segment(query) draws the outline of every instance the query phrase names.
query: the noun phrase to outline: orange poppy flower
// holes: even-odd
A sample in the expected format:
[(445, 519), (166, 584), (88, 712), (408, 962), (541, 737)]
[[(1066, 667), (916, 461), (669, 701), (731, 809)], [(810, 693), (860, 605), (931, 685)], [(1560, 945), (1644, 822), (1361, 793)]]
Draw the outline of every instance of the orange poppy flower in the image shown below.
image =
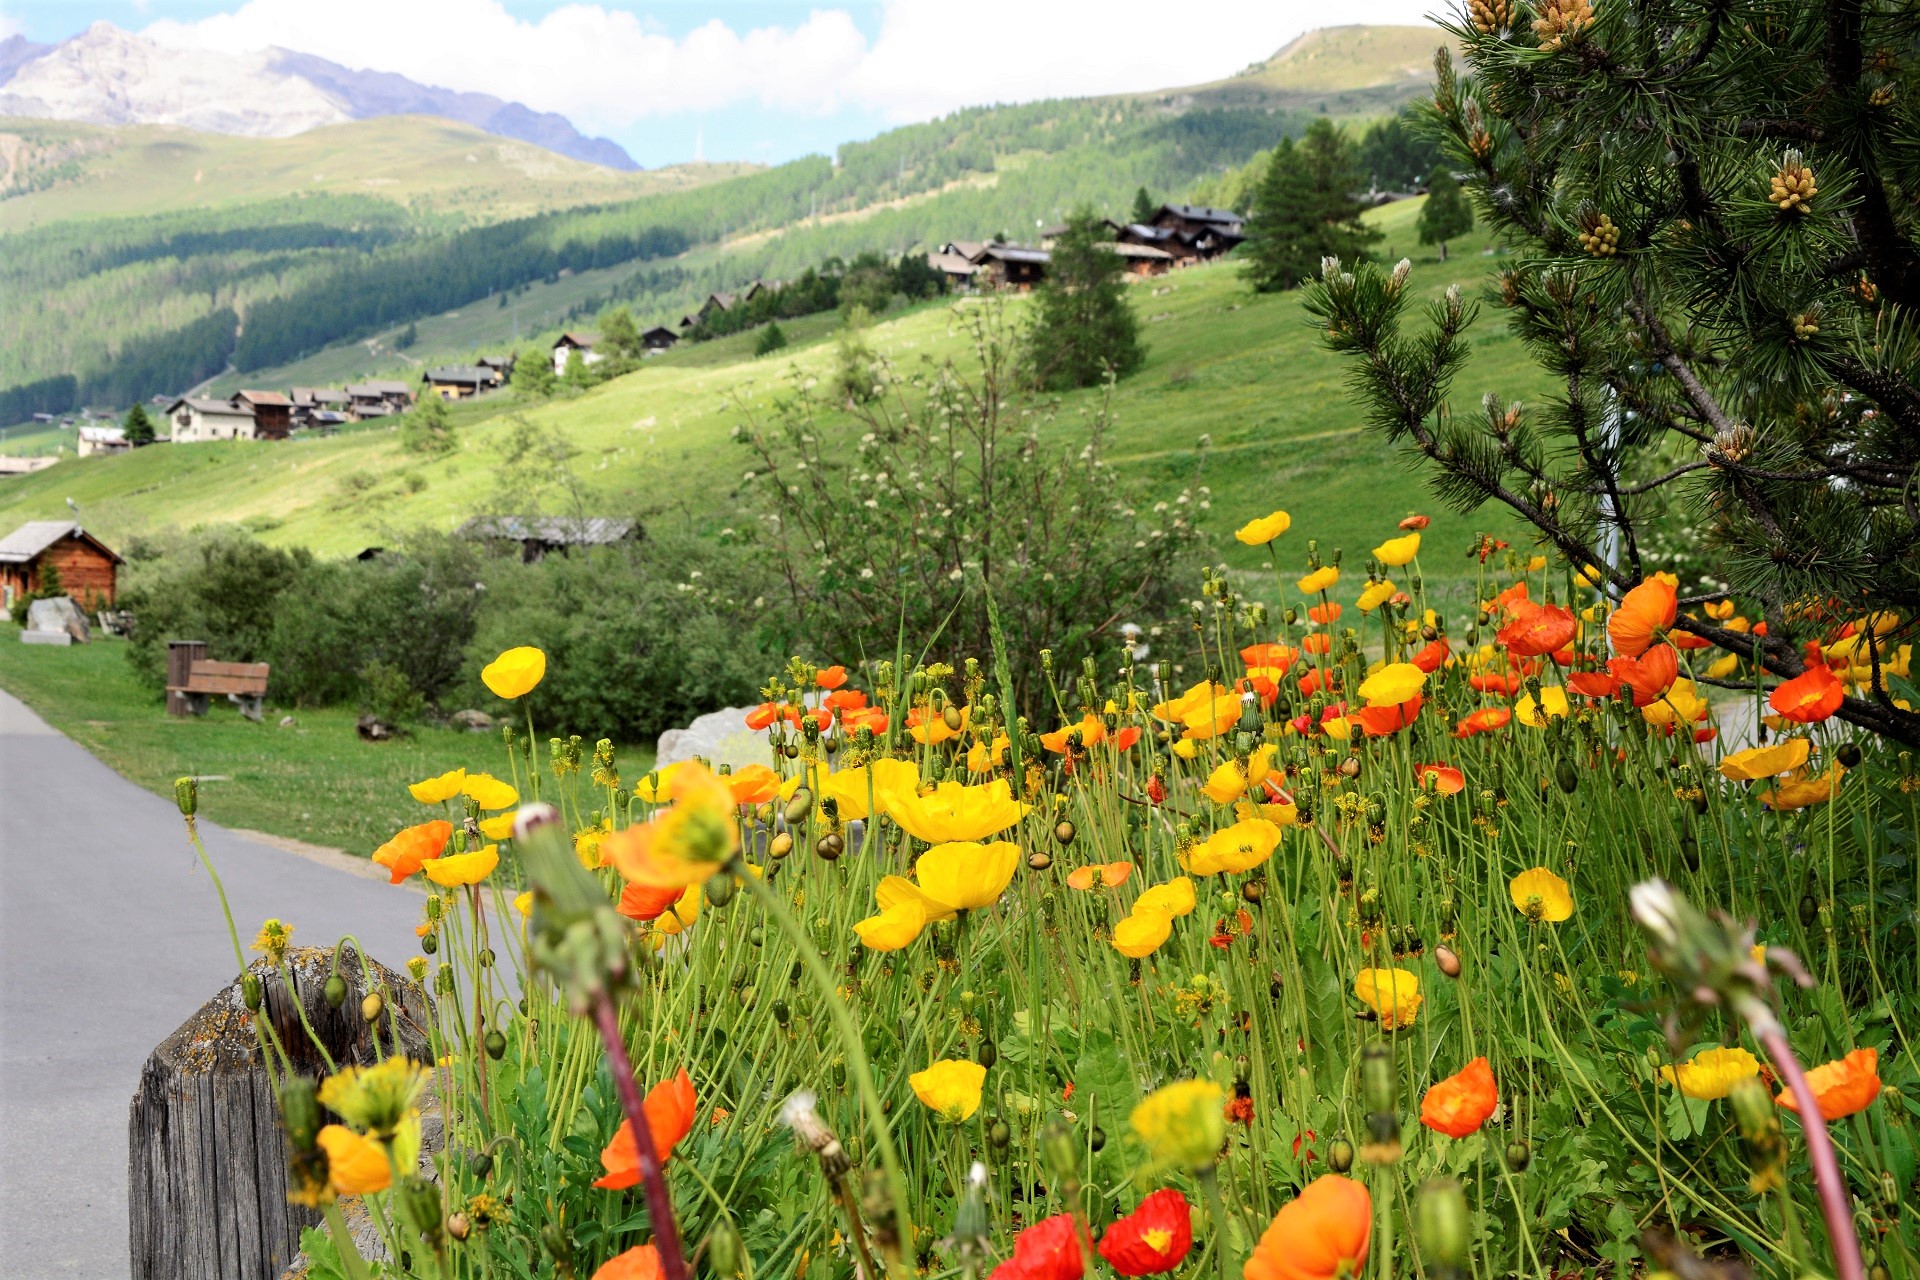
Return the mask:
[(1568, 673), (1567, 680), (1568, 687), (1575, 693), (1594, 698), (1607, 698), (1613, 696), (1624, 682), (1618, 676), (1602, 671), (1580, 671)]
[(1133, 870), (1133, 863), (1129, 861), (1116, 861), (1104, 864), (1091, 864), (1077, 868), (1067, 876), (1067, 882), (1071, 888), (1084, 891), (1097, 887), (1113, 887), (1124, 883)]
[(1409, 727), (1417, 717), (1423, 704), (1423, 697), (1417, 694), (1401, 704), (1378, 707), (1363, 707), (1356, 712), (1354, 718), (1368, 736), (1388, 736)]
[(1531, 604), (1528, 587), (1524, 580), (1513, 584), (1498, 594), (1491, 603), (1490, 612), (1512, 614), (1518, 607)]
[(815, 682), (818, 687), (824, 690), (837, 690), (846, 684), (848, 678), (844, 666), (836, 664), (818, 671), (815, 677)]
[(609, 1259), (594, 1272), (592, 1280), (662, 1280), (664, 1269), (657, 1249), (654, 1245), (647, 1244), (633, 1247)]
[(1290, 667), (1297, 656), (1297, 651), (1286, 645), (1277, 643), (1259, 643), (1240, 649), (1240, 655), (1245, 666), (1250, 669), (1261, 668), (1277, 668), (1283, 670)]
[(1677, 611), (1677, 594), (1674, 586), (1659, 577), (1646, 579), (1626, 593), (1607, 620), (1607, 629), (1617, 653), (1636, 659), (1651, 646), (1657, 633), (1665, 630), (1673, 624)]
[(1423, 790), (1430, 786), (1440, 795), (1453, 795), (1463, 790), (1465, 786), (1464, 774), (1460, 769), (1442, 763), (1418, 764), (1413, 771), (1417, 787)]
[[(1877, 1098), (1882, 1087), (1877, 1070), (1877, 1049), (1869, 1047), (1852, 1051), (1844, 1058), (1811, 1069), (1806, 1074), (1824, 1120), (1833, 1121), (1863, 1110)], [(1783, 1107), (1798, 1114), (1799, 1106), (1790, 1088), (1775, 1099)]]
[(1398, 528), (1404, 531), (1421, 531), (1427, 528), (1431, 522), (1431, 517), (1420, 514), (1411, 514), (1398, 523)]
[(1577, 631), (1577, 622), (1572, 610), (1557, 606), (1539, 606), (1529, 603), (1526, 607), (1514, 609), (1511, 621), (1496, 633), (1496, 641), (1517, 656), (1538, 656), (1556, 652), (1569, 644)]
[[(645, 1097), (642, 1109), (652, 1135), (658, 1160), (663, 1164), (671, 1155), (675, 1146), (691, 1132), (697, 1107), (694, 1088), (683, 1066), (673, 1078), (654, 1087)], [(625, 1189), (637, 1185), (641, 1178), (637, 1141), (630, 1121), (623, 1121), (619, 1130), (600, 1155), (607, 1173), (591, 1185), (604, 1189)]]
[(1478, 709), (1462, 719), (1456, 727), (1454, 735), (1458, 738), (1466, 738), (1482, 733), (1495, 731), (1506, 726), (1512, 719), (1512, 709), (1504, 707)]
[(1308, 616), (1315, 623), (1321, 625), (1330, 625), (1338, 620), (1343, 612), (1343, 606), (1337, 602), (1329, 602), (1312, 606), (1308, 610)]
[(1443, 667), (1451, 655), (1446, 641), (1436, 638), (1415, 654), (1411, 660), (1414, 665), (1427, 674), (1431, 674)]
[(1812, 665), (1801, 675), (1784, 682), (1773, 690), (1769, 697), (1769, 705), (1776, 714), (1802, 725), (1819, 723), (1831, 717), (1839, 708), (1844, 698), (1844, 687), (1826, 665)]
[(736, 771), (723, 779), (738, 805), (758, 804), (772, 799), (779, 793), (780, 779), (768, 765), (752, 764)]
[(1470, 677), (1470, 684), (1475, 690), (1485, 693), (1511, 695), (1518, 692), (1524, 683), (1524, 678), (1518, 670), (1504, 673), (1483, 673)]
[(1088, 713), (1080, 723), (1064, 726), (1050, 733), (1040, 735), (1041, 741), (1048, 751), (1065, 754), (1071, 741), (1076, 741), (1081, 748), (1090, 748), (1105, 740), (1106, 732), (1103, 721)]
[(841, 719), (842, 725), (847, 731), (851, 732), (863, 727), (868, 729), (877, 737), (884, 735), (887, 731), (889, 720), (887, 715), (882, 709), (870, 707), (858, 710), (843, 712)]
[(446, 820), (434, 820), (406, 828), (397, 834), (373, 853), (372, 861), (390, 870), (390, 883), (399, 884), (420, 870), (425, 862), (440, 858), (452, 835), (452, 825)]
[(654, 921), (683, 896), (685, 889), (680, 886), (651, 886), (628, 883), (624, 886), (617, 907), (620, 914), (643, 923)]
[(1192, 1245), (1191, 1207), (1178, 1190), (1166, 1187), (1147, 1196), (1134, 1212), (1114, 1222), (1103, 1235), (1097, 1247), (1099, 1253), (1121, 1276), (1136, 1277), (1167, 1272), (1181, 1265)]
[(745, 718), (746, 727), (755, 731), (764, 730), (783, 717), (785, 710), (784, 705), (773, 702), (765, 702), (752, 709)]
[(834, 690), (827, 695), (824, 701), (827, 706), (842, 712), (861, 710), (868, 706), (868, 697), (863, 691), (843, 688)]
[(1311, 697), (1320, 692), (1333, 692), (1337, 686), (1337, 675), (1315, 668), (1299, 679), (1297, 683), (1302, 696)]
[(1641, 657), (1616, 658), (1609, 660), (1608, 671), (1632, 689), (1635, 706), (1644, 707), (1659, 699), (1674, 684), (1679, 672), (1678, 653), (1669, 645), (1662, 644), (1641, 650)]
[(1130, 726), (1116, 732), (1111, 739), (1113, 747), (1119, 751), (1125, 751), (1138, 743), (1142, 736), (1142, 729), (1137, 726)]
[(1477, 1131), (1495, 1110), (1498, 1100), (1495, 1079), (1487, 1059), (1483, 1056), (1475, 1059), (1455, 1075), (1438, 1082), (1428, 1089), (1421, 1103), (1421, 1122), (1427, 1127), (1453, 1138), (1463, 1138)]
[(1330, 637), (1324, 633), (1314, 632), (1303, 637), (1301, 643), (1301, 650), (1306, 654), (1319, 656), (1324, 655), (1330, 651), (1331, 641)]
[(1318, 1177), (1276, 1214), (1243, 1267), (1244, 1280), (1331, 1280), (1344, 1275), (1360, 1275), (1367, 1257), (1371, 1225), (1371, 1199), (1363, 1184), (1335, 1173)]
[(1682, 631), (1674, 631), (1668, 635), (1669, 642), (1679, 649), (1690, 651), (1705, 649), (1711, 647), (1711, 642), (1701, 637)]

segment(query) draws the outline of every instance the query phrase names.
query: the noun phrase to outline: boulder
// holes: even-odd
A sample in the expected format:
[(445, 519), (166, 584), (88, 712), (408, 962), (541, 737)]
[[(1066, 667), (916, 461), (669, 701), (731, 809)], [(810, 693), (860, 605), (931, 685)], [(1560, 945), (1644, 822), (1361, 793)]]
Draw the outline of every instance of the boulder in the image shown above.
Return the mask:
[(745, 723), (750, 708), (726, 708), (697, 717), (687, 728), (668, 730), (660, 735), (656, 752), (656, 766), (662, 766), (699, 756), (714, 765), (727, 764), (736, 769), (755, 763), (768, 764), (770, 757), (766, 732), (749, 729)]
[(85, 612), (69, 596), (59, 596), (32, 601), (28, 606), (26, 630), (43, 634), (67, 634), (73, 641), (85, 643), (91, 640), (91, 631)]
[(494, 718), (484, 712), (474, 709), (468, 709), (455, 712), (449, 718), (452, 724), (472, 732), (485, 732), (491, 730), (495, 724)]
[[(150, 1054), (130, 1106), (128, 1197), (133, 1280), (172, 1280), (185, 1276), (274, 1280), (294, 1261), (302, 1228), (319, 1222), (318, 1212), (288, 1204), (285, 1142), (273, 1089), (260, 1061), (259, 1047), (237, 978), (203, 1006)], [(383, 1049), (430, 1062), (430, 998), (406, 976), (370, 961), (370, 982), (351, 946), (342, 949), (338, 971), (347, 984), (347, 997), (336, 1010), (323, 997), (333, 951), (296, 947), (286, 958), (290, 984), (261, 958), (249, 970), (262, 981), (263, 1009), (297, 1072), (320, 1078), (327, 1066), (302, 1025), (301, 1011), (338, 1065), (375, 1062), (375, 1033)], [(371, 989), (382, 992), (387, 1007), (372, 1025), (361, 1017), (361, 1002)], [(425, 1136), (437, 1143), (440, 1126), (428, 1122)]]

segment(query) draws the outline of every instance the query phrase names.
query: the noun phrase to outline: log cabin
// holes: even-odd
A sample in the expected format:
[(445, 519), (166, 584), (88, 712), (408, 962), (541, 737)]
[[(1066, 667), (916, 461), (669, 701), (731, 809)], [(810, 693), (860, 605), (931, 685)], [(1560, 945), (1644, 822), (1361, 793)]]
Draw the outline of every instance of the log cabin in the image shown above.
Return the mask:
[(9, 608), (18, 597), (40, 591), (47, 566), (55, 567), (64, 592), (91, 613), (114, 605), (117, 583), (117, 568), (123, 561), (120, 556), (72, 521), (30, 521), (0, 540), (0, 604)]

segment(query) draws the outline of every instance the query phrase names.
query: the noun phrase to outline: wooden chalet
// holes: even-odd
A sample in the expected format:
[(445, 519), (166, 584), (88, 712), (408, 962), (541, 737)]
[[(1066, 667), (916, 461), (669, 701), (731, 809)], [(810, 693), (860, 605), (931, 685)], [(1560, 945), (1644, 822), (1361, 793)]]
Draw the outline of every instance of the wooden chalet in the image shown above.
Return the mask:
[(1015, 245), (992, 242), (983, 248), (977, 265), (988, 282), (995, 287), (1028, 290), (1043, 280), (1051, 255), (1044, 250)]
[(79, 457), (99, 456), (130, 451), (133, 445), (126, 439), (123, 428), (115, 426), (90, 426), (79, 426), (76, 452)]
[(175, 444), (199, 443), (222, 440), (243, 440), (256, 438), (256, 422), (253, 410), (232, 400), (185, 396), (174, 400), (166, 410), (169, 438)]
[(414, 392), (408, 383), (393, 380), (373, 380), (365, 383), (349, 385), (345, 390), (349, 400), (349, 414), (355, 420), (364, 420), (405, 412), (414, 402)]
[(639, 336), (644, 349), (650, 355), (668, 350), (678, 342), (679, 334), (673, 329), (663, 325), (657, 325), (642, 332)]
[(552, 349), (553, 370), (556, 376), (564, 376), (571, 355), (576, 351), (580, 353), (583, 364), (590, 365), (600, 361), (605, 357), (595, 349), (600, 342), (600, 334), (586, 331), (571, 331), (562, 333)]
[(230, 399), (236, 407), (250, 411), (254, 419), (254, 439), (286, 440), (293, 424), (293, 405), (290, 397), (274, 392), (251, 390), (241, 390)]
[(484, 516), (475, 516), (455, 530), (456, 537), (494, 544), (518, 543), (523, 561), (531, 563), (553, 552), (567, 553), (570, 549), (613, 545), (642, 537), (641, 527), (636, 520), (603, 517)]
[(423, 375), (428, 394), (438, 395), (444, 400), (457, 400), (471, 397), (498, 388), (502, 381), (499, 371), (490, 367), (476, 366), (455, 366), (432, 369)]
[(962, 291), (971, 289), (979, 269), (978, 265), (969, 258), (954, 250), (951, 244), (936, 252), (928, 253), (925, 258), (928, 266), (941, 273), (951, 287)]
[(1190, 251), (1183, 256), (1171, 244), (1163, 243), (1156, 246), (1175, 252), (1176, 256), (1205, 261), (1224, 255), (1245, 240), (1245, 221), (1242, 216), (1229, 210), (1182, 204), (1164, 204), (1156, 211), (1148, 226), (1173, 232), (1176, 239)]
[(21, 596), (40, 590), (44, 571), (49, 565), (56, 568), (63, 591), (89, 612), (114, 606), (117, 586), (117, 569), (123, 558), (71, 520), (27, 522), (0, 540), (0, 606), (9, 607)]
[(1105, 246), (1119, 255), (1123, 261), (1125, 271), (1132, 276), (1147, 277), (1165, 275), (1176, 263), (1173, 254), (1165, 249), (1153, 246), (1121, 242), (1115, 242)]
[(511, 353), (501, 356), (482, 356), (476, 359), (474, 363), (478, 367), (492, 370), (499, 374), (499, 380), (503, 383), (510, 380), (518, 358), (517, 353)]
[(292, 387), (290, 395), (293, 425), (297, 428), (335, 425), (346, 420), (351, 401), (345, 390), (307, 387)]

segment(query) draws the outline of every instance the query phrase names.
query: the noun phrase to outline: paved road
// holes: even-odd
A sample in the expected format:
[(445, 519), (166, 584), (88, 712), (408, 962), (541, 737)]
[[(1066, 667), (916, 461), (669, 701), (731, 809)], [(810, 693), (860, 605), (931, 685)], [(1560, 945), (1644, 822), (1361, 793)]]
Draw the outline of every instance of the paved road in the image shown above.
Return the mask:
[[(128, 1105), (148, 1051), (233, 976), (234, 962), (216, 894), (189, 847), (174, 805), (124, 780), (0, 691), (0, 1276), (118, 1279), (129, 1275), (126, 1179)], [(262, 919), (275, 914), (294, 923), (297, 943), (323, 945), (352, 930), (375, 957), (397, 967), (413, 952), (418, 894), (203, 823), (201, 830), (228, 892), (244, 944)]]

